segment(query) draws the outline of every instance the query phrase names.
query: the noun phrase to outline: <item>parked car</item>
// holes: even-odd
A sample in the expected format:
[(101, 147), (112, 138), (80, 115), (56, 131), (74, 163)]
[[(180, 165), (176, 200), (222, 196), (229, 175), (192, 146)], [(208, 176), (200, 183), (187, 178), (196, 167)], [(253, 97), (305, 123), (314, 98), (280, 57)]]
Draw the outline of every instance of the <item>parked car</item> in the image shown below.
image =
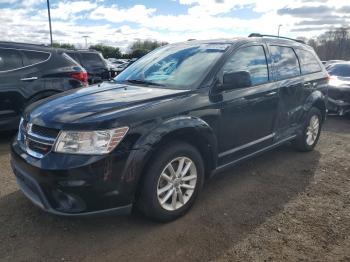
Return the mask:
[(99, 89), (87, 88), (31, 106), (24, 113), (17, 138), (12, 145), (12, 166), (20, 188), (28, 198), (44, 210), (54, 214), (71, 216), (92, 215), (109, 212), (128, 213), (134, 207), (153, 219), (160, 221), (169, 221), (184, 215), (194, 203), (206, 179), (211, 175), (249, 158), (291, 141), (298, 150), (311, 152), (317, 143), (326, 113), (326, 98), (328, 75), (312, 48), (298, 41), (259, 37), (237, 38), (230, 40), (194, 41), (166, 45), (144, 56), (116, 77), (114, 81), (102, 83)]
[(328, 61), (323, 65), (327, 68), (332, 65), (340, 62), (346, 62), (343, 60), (330, 60)]
[(109, 68), (102, 55), (102, 54), (94, 50), (67, 50), (66, 53), (81, 65), (85, 68), (88, 73), (89, 78), (88, 79), (89, 85), (103, 82), (111, 79)]
[(341, 116), (345, 114), (350, 113), (350, 62), (341, 62), (332, 65), (329, 67), (327, 69), (330, 76), (329, 84), (328, 99), (328, 108), (331, 113), (335, 113)]
[(21, 113), (26, 106), (39, 100), (58, 93), (64, 91), (80, 87), (87, 85), (87, 73), (83, 68), (62, 51), (45, 46), (10, 42), (0, 42), (0, 130), (17, 129)]
[(110, 73), (110, 77), (113, 78), (119, 73), (119, 71), (116, 64), (111, 62), (109, 61), (111, 60), (105, 60), (106, 63)]

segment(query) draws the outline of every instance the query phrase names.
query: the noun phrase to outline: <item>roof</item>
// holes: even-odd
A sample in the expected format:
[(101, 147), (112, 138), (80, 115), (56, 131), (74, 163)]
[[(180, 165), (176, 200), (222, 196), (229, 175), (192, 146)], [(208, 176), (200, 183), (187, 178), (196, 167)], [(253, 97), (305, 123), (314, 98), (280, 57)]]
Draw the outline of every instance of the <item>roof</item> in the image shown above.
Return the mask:
[(26, 49), (42, 51), (49, 51), (55, 49), (50, 46), (42, 44), (21, 43), (19, 42), (18, 42), (0, 41), (0, 46), (2, 47), (9, 48)]
[(184, 43), (188, 43), (189, 45), (208, 44), (244, 44), (252, 42), (265, 43), (280, 45), (284, 45), (294, 47), (299, 47), (310, 48), (309, 46), (296, 40), (283, 38), (271, 37), (258, 37), (252, 36), (254, 37), (237, 37), (229, 39), (224, 39), (202, 40), (192, 40), (192, 39), (186, 42), (181, 42)]

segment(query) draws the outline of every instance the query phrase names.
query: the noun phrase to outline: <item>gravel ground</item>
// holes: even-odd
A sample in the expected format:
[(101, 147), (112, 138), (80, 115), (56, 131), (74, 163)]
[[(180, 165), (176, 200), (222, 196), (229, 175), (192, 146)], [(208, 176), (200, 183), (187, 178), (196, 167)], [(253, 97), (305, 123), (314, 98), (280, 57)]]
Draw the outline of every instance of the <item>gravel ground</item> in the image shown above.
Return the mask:
[(14, 134), (8, 133), (0, 133), (0, 261), (176, 261), (180, 259), (186, 261), (350, 261), (350, 119), (330, 117), (327, 121), (318, 146), (312, 153), (298, 153), (287, 145), (250, 160), (214, 177), (207, 183), (199, 200), (191, 211), (185, 217), (168, 224), (155, 224), (135, 215), (120, 217), (108, 217), (84, 219), (61, 218), (44, 213), (36, 208), (19, 192), (9, 165), (9, 141)]

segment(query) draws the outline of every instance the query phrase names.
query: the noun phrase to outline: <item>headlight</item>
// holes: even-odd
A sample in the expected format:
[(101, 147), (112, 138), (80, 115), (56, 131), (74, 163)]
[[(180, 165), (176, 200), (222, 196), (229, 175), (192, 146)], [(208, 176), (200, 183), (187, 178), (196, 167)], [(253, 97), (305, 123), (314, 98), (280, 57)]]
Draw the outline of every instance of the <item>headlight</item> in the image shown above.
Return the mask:
[(89, 131), (61, 131), (55, 145), (54, 151), (62, 153), (81, 154), (99, 154), (106, 154), (112, 151), (122, 140), (130, 128), (126, 127), (118, 128), (109, 130)]

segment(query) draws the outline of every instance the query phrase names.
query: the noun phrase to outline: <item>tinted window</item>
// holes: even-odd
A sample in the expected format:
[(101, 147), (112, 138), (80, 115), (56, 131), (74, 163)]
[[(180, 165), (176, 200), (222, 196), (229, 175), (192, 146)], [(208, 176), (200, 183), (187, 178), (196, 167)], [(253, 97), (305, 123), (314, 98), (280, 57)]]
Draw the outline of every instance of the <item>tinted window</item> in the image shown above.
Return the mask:
[(81, 52), (82, 62), (84, 65), (95, 66), (100, 66), (104, 67), (105, 65), (100, 55), (95, 53), (82, 53)]
[(300, 74), (300, 70), (299, 63), (295, 54), (295, 53), (292, 48), (287, 47), (275, 46), (270, 46), (271, 56), (276, 68), (276, 76), (277, 80), (281, 80), (301, 75)]
[(23, 66), (22, 59), (22, 58), (19, 52), (15, 50), (11, 49), (0, 49), (0, 71), (12, 70), (13, 69), (19, 68)]
[(315, 56), (310, 52), (305, 50), (299, 49), (295, 49), (295, 51), (299, 59), (301, 70), (302, 74), (306, 74), (318, 72), (322, 70)]
[(337, 64), (330, 66), (328, 69), (329, 74), (332, 76), (349, 77), (350, 77), (350, 64)]
[(22, 52), (25, 58), (24, 60), (24, 64), (25, 66), (35, 64), (42, 62), (43, 62), (49, 58), (50, 54), (45, 52), (29, 51), (25, 51), (23, 50)]
[(234, 54), (224, 66), (222, 71), (222, 75), (225, 73), (229, 73), (241, 71), (246, 71), (250, 73), (252, 86), (262, 84), (268, 82), (269, 79), (268, 74), (268, 70), (264, 48), (261, 46), (249, 46), (251, 47), (246, 47), (239, 50)]
[(79, 63), (81, 63), (79, 57), (80, 56), (76, 53), (72, 53), (68, 52), (66, 53), (74, 60)]

